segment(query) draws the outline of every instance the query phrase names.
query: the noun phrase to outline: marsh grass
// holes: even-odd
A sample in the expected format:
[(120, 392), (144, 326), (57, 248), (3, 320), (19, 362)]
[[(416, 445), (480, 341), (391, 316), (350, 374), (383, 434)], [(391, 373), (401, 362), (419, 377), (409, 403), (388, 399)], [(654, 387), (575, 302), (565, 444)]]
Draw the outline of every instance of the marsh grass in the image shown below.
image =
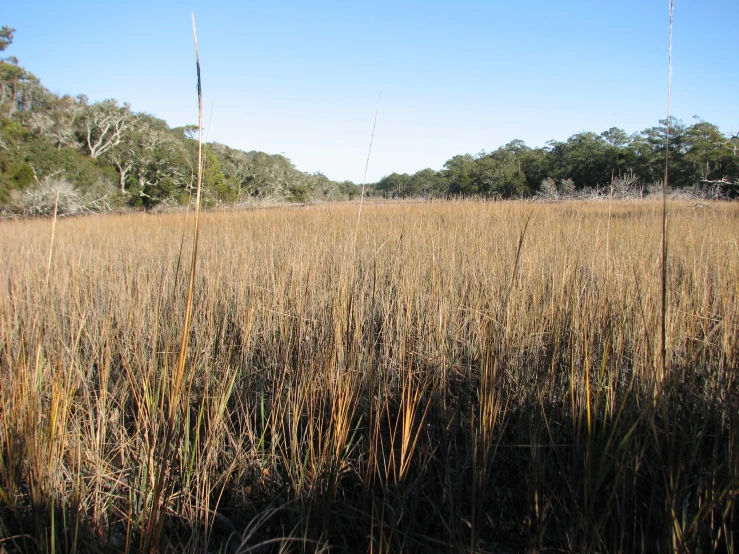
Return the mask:
[[(0, 547), (9, 552), (138, 552), (401, 551), (736, 552), (738, 476), (739, 206), (713, 202), (707, 209), (674, 200), (670, 209), (665, 375), (660, 375), (660, 202), (468, 203), (365, 205), (358, 234), (356, 205), (203, 213), (183, 384), (174, 382), (187, 302), (181, 254), (194, 246), (187, 214), (135, 214), (58, 220), (49, 264), (49, 224), (38, 220), (0, 222)], [(174, 389), (178, 404), (176, 432), (167, 432)], [(165, 437), (172, 441), (161, 464)]]

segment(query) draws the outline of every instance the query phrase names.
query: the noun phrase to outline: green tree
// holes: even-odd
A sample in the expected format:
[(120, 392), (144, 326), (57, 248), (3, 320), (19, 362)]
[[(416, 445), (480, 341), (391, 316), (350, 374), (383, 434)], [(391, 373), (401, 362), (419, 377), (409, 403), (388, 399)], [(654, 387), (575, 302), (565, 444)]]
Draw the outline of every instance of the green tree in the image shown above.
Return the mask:
[(601, 133), (601, 137), (610, 145), (617, 148), (624, 148), (628, 146), (629, 142), (629, 137), (627, 133), (623, 130), (619, 128), (613, 127), (608, 130)]
[(469, 154), (455, 156), (446, 162), (442, 173), (447, 183), (447, 192), (453, 194), (472, 195), (478, 192), (473, 174), (474, 172), (475, 161), (474, 157)]
[(0, 51), (5, 51), (8, 47), (13, 41), (13, 37), (16, 30), (7, 26), (3, 26), (0, 30)]
[[(139, 194), (151, 195), (153, 188), (157, 188), (161, 180), (170, 178), (177, 174), (184, 177), (185, 171), (182, 157), (177, 155), (177, 141), (169, 130), (165, 122), (147, 114), (139, 114), (132, 117), (131, 124), (122, 130), (115, 144), (103, 152), (102, 157), (117, 169), (120, 193), (125, 194), (128, 186), (135, 188)], [(171, 185), (176, 186), (178, 180), (174, 179)]]
[(427, 168), (417, 172), (411, 176), (411, 181), (409, 189), (416, 195), (420, 195), (426, 197), (439, 197), (446, 193), (446, 184), (442, 176), (437, 171)]
[(525, 175), (522, 169), (522, 160), (516, 155), (521, 153), (522, 148), (520, 143), (513, 144), (509, 144), (489, 154), (481, 153), (475, 163), (474, 176), (477, 191), (481, 194), (488, 196), (492, 195), (508, 198), (525, 193), (527, 188)]
[[(683, 122), (676, 118), (671, 118), (669, 130), (669, 148), (670, 186), (675, 187), (691, 186), (695, 181), (695, 172), (686, 156), (689, 146), (686, 133), (687, 128)], [(659, 125), (646, 129), (640, 133), (642, 138), (642, 147), (647, 163), (649, 176), (644, 176), (645, 182), (658, 182), (664, 178), (666, 140), (667, 136), (667, 120), (660, 120)], [(648, 148), (645, 152), (643, 148), (645, 144)]]
[(573, 180), (577, 188), (594, 187), (610, 183), (613, 174), (617, 169), (612, 149), (606, 140), (601, 136), (591, 132), (582, 132), (574, 135), (564, 142), (550, 141), (549, 145), (552, 157), (553, 175), (549, 175), (557, 179), (569, 179)]
[(350, 200), (356, 197), (361, 194), (361, 187), (356, 185), (353, 181), (343, 181), (338, 183), (337, 184), (337, 188), (340, 194), (344, 197)]
[(688, 127), (685, 133), (685, 142), (688, 149), (684, 159), (693, 167), (693, 174), (696, 179), (707, 180), (718, 180), (726, 176), (731, 157), (729, 151), (723, 147), (727, 139), (715, 125), (700, 120)]
[(0, 61), (0, 112), (10, 118), (17, 110), (28, 110), (32, 105), (31, 98), (34, 92), (36, 92), (39, 82), (36, 77), (18, 64), (16, 58), (8, 58)]
[(308, 202), (309, 196), (309, 187), (302, 185), (293, 185), (289, 187), (289, 200), (299, 203), (304, 204)]
[(58, 149), (75, 145), (76, 141), (75, 128), (75, 120), (80, 111), (81, 106), (77, 100), (69, 96), (59, 97), (40, 87), (43, 91), (39, 93), (33, 109), (29, 112), (27, 117), (21, 118), (29, 129), (35, 134), (47, 137)]
[(206, 149), (204, 158), (203, 183), (203, 187), (215, 194), (218, 201), (227, 202), (235, 200), (237, 196), (237, 190), (231, 188), (231, 182), (228, 181), (221, 170), (221, 164), (216, 154), (209, 149)]
[(397, 173), (393, 173), (383, 177), (375, 186), (376, 190), (380, 191), (383, 196), (387, 198), (403, 198), (411, 196), (411, 176), (406, 173), (402, 174)]

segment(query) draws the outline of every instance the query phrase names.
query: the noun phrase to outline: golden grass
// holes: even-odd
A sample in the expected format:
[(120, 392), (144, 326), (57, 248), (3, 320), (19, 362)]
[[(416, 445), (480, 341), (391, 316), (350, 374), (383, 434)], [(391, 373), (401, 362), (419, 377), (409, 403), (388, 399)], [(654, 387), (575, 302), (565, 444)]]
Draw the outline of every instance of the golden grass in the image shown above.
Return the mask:
[[(50, 278), (46, 287), (51, 221), (35, 220), (0, 222), (0, 483), (0, 547), (10, 551), (137, 551), (150, 519), (157, 471), (168, 451), (164, 531), (151, 549), (175, 551), (321, 550), (331, 546), (349, 551), (485, 551), (553, 548), (568, 551), (736, 551), (739, 450), (737, 372), (739, 365), (739, 205), (718, 202), (703, 209), (678, 201), (671, 207), (666, 374), (660, 379), (660, 203), (459, 203), (365, 205), (355, 247), (356, 205), (324, 206), (202, 214), (186, 388), (173, 397), (169, 371), (177, 365), (187, 284), (179, 247), (191, 239), (186, 215), (128, 215), (67, 219), (56, 222)], [(184, 419), (177, 434), (166, 432), (171, 403), (177, 403)], [(164, 449), (168, 435), (177, 442)]]

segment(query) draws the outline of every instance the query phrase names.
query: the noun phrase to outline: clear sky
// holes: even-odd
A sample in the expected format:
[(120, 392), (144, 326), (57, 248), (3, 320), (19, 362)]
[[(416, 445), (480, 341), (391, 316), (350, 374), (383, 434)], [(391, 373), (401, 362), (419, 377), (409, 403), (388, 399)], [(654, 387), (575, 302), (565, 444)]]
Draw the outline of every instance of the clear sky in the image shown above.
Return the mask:
[[(197, 122), (194, 61), (190, 15), (195, 12), (200, 46), (208, 139), (238, 148), (285, 154), (303, 171), (321, 171), (332, 179), (362, 181), (378, 95), (379, 113), (367, 180), (371, 182), (393, 171), (411, 173), (427, 167), (439, 170), (452, 155), (493, 150), (516, 138), (536, 147), (551, 139), (563, 140), (580, 131), (601, 132), (615, 125), (631, 133), (657, 124), (667, 109), (668, 0), (384, 1), (194, 1), (133, 0), (126, 2), (40, 0), (4, 0), (0, 23), (17, 29), (15, 41), (5, 54), (15, 56), (54, 93), (88, 95), (92, 101), (113, 98), (130, 103), (134, 111), (148, 112), (176, 126)], [(729, 132), (739, 130), (739, 79), (736, 32), (739, 21), (739, 0), (675, 0), (672, 113), (689, 124), (695, 114)]]

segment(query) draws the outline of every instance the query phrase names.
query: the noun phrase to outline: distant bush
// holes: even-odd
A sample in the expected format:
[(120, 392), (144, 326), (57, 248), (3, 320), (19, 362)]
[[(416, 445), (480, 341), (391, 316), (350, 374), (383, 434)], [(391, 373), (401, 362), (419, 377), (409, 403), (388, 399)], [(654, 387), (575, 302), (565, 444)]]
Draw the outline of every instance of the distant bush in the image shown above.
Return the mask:
[(57, 215), (71, 215), (85, 213), (111, 211), (115, 190), (102, 183), (98, 183), (85, 193), (63, 178), (56, 176), (50, 176), (34, 183), (24, 190), (16, 193), (10, 209), (11, 213), (29, 216), (45, 216), (52, 215), (56, 209)]

